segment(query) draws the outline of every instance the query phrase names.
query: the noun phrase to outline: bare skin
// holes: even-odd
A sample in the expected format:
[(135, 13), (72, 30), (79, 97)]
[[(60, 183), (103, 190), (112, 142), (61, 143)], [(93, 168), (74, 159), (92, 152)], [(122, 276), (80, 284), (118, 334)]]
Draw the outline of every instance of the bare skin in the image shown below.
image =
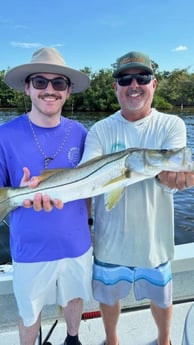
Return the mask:
[(177, 173), (173, 172), (161, 172), (158, 176), (161, 182), (162, 183), (170, 188), (177, 188), (178, 190), (182, 190), (186, 188), (192, 187), (194, 184), (194, 173), (190, 172), (181, 172)]
[[(33, 205), (34, 210), (39, 211), (40, 211), (44, 208), (45, 211), (49, 212), (51, 211), (53, 207), (55, 207), (59, 209), (62, 209), (64, 205), (62, 201), (58, 199), (51, 200), (49, 196), (47, 195), (43, 195), (40, 193), (36, 193), (33, 202), (32, 201), (28, 199), (24, 200), (23, 205), (26, 208), (31, 208)], [(27, 185), (32, 188), (34, 188), (38, 185), (38, 181), (36, 177), (32, 177), (30, 180), (30, 172), (28, 168), (24, 166), (23, 170), (24, 174), (20, 185), (23, 186), (27, 186)]]
[[(118, 345), (119, 341), (117, 333), (117, 325), (120, 313), (120, 305), (118, 301), (115, 305), (111, 306), (104, 304), (100, 303), (100, 307), (103, 319), (104, 326), (106, 335), (106, 345)], [(154, 319), (158, 328), (158, 345), (170, 345), (170, 340), (169, 336), (170, 332), (170, 327), (172, 312), (172, 306), (165, 309), (160, 308), (152, 302), (151, 305), (151, 311)]]
[(172, 314), (172, 305), (166, 309), (160, 308), (157, 306), (152, 302), (151, 303), (151, 311), (156, 324), (158, 329), (158, 345), (169, 345), (170, 343), (170, 330)]
[[(62, 309), (67, 326), (67, 330), (68, 334), (74, 336), (78, 334), (79, 325), (80, 325), (83, 307), (83, 301), (79, 298), (78, 298), (71, 301), (70, 301), (66, 307), (62, 307)], [(23, 323), (23, 321), (21, 317), (19, 319), (19, 328), (20, 344), (23, 345), (34, 345), (40, 328), (41, 322), (41, 316), (40, 314), (36, 322), (32, 326), (26, 327)]]

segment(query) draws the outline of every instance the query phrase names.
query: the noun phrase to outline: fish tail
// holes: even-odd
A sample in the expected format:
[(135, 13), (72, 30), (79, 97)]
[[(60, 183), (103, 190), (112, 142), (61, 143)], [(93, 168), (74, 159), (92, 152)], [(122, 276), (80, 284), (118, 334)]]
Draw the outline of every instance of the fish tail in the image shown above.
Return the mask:
[(10, 200), (8, 196), (8, 188), (0, 188), (0, 221), (2, 221), (5, 217), (11, 210), (12, 209), (10, 204)]

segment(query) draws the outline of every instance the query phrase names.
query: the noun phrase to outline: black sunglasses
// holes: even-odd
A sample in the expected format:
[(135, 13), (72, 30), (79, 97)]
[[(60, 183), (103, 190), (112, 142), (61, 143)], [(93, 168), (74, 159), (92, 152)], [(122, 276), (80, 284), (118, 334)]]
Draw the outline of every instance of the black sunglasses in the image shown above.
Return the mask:
[(47, 88), (49, 82), (51, 82), (53, 89), (57, 91), (65, 91), (70, 84), (70, 80), (65, 79), (61, 77), (57, 77), (52, 79), (48, 79), (42, 76), (36, 76), (34, 77), (29, 77), (27, 81), (27, 82), (32, 81), (32, 84), (35, 89), (37, 89), (42, 90)]
[(130, 74), (122, 75), (122, 76), (117, 78), (117, 81), (120, 86), (130, 86), (134, 78), (139, 85), (144, 85), (149, 84), (152, 79), (152, 74), (142, 74), (138, 73), (136, 74)]

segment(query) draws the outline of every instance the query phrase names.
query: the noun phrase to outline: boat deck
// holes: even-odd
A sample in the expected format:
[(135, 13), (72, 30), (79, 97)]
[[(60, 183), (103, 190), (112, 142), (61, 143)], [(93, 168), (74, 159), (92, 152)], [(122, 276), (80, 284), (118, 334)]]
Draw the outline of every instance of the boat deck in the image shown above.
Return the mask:
[[(119, 342), (120, 345), (156, 345), (156, 341), (157, 333), (155, 325), (152, 318), (150, 310), (147, 308), (138, 310), (123, 312), (120, 317), (118, 326)], [(79, 334), (82, 345), (102, 345), (104, 341), (104, 331), (101, 317), (99, 317), (81, 321), (80, 332)], [(171, 336), (172, 345), (193, 345), (194, 342), (187, 343), (183, 341), (185, 318), (192, 305), (192, 302), (176, 304), (174, 307)], [(52, 345), (63, 345), (66, 332), (66, 323), (61, 319), (58, 322), (49, 339)], [(10, 329), (8, 328), (0, 333), (0, 344), (5, 345), (19, 345), (18, 332), (15, 327)], [(43, 341), (55, 321), (44, 321), (42, 328)], [(190, 330), (194, 331), (194, 322)]]

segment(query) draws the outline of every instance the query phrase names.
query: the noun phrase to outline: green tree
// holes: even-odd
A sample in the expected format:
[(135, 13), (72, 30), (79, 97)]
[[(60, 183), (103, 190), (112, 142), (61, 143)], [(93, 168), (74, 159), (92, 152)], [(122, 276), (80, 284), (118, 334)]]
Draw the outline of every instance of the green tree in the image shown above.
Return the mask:
[[(90, 68), (86, 67), (80, 71), (87, 74), (91, 80), (90, 88), (84, 92), (79, 94), (71, 95), (65, 105), (65, 110), (70, 110), (71, 112), (86, 111), (113, 112), (120, 108), (117, 101), (113, 87), (112, 69), (101, 69), (97, 72), (93, 73)], [(152, 61), (153, 65), (154, 73), (158, 81), (158, 83), (154, 97), (153, 106), (159, 109), (171, 109), (172, 106), (188, 106), (194, 105), (194, 73), (190, 74), (186, 68), (181, 70), (177, 69), (171, 72), (167, 71), (160, 72), (158, 64)], [(5, 107), (16, 108), (22, 111), (29, 110), (31, 106), (30, 99), (21, 92), (9, 88), (4, 82), (4, 75), (5, 71), (0, 71), (0, 107)]]
[(113, 110), (118, 109), (118, 103), (117, 103), (113, 87), (113, 82), (114, 80), (112, 76), (112, 71), (108, 69), (106, 70), (102, 69), (97, 73), (91, 73), (91, 71), (85, 69), (84, 72), (88, 74), (91, 80), (90, 86), (86, 92), (76, 95), (72, 95), (70, 99), (67, 103), (65, 107), (71, 106), (76, 111), (103, 111), (105, 112)]
[(194, 88), (194, 84), (192, 82), (192, 77), (188, 72), (186, 69), (178, 70), (180, 69), (176, 69), (169, 74), (165, 74), (161, 80), (158, 86), (158, 94), (161, 96), (168, 102), (175, 106), (180, 106), (189, 105), (192, 101)]
[(3, 107), (8, 107), (10, 106), (10, 102), (13, 98), (13, 90), (8, 87), (5, 83), (4, 80), (4, 76), (5, 72), (4, 70), (0, 72), (0, 106)]

